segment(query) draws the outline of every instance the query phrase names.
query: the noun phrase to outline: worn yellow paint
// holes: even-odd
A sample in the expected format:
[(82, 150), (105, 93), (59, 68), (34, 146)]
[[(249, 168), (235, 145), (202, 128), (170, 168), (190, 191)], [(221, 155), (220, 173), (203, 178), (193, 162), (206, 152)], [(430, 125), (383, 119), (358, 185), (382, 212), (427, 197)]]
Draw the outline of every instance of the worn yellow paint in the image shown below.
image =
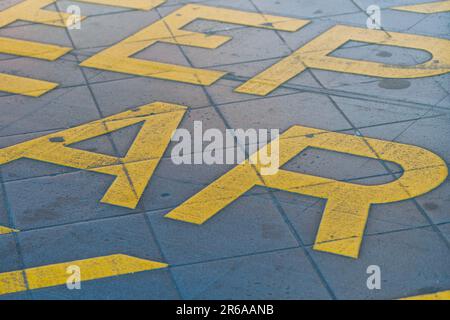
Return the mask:
[(450, 0), (445, 0), (447, 1), (439, 1), (420, 4), (415, 5), (411, 5), (392, 7), (392, 9), (412, 12), (429, 14), (433, 13), (437, 13), (450, 11)]
[(27, 290), (27, 284), (29, 290), (51, 287), (66, 284), (69, 275), (67, 271), (68, 266), (77, 265), (81, 271), (81, 281), (86, 281), (111, 277), (151, 270), (166, 268), (168, 264), (138, 258), (121, 254), (98, 257), (43, 266), (4, 273), (0, 273), (0, 295), (18, 292)]
[(47, 92), (52, 90), (59, 85), (56, 83), (40, 80), (11, 75), (0, 73), (0, 91), (24, 95), (34, 97), (39, 97)]
[(436, 293), (421, 295), (410, 297), (400, 299), (402, 300), (450, 300), (450, 290), (448, 291), (436, 292)]
[[(103, 203), (132, 208), (136, 207), (140, 198), (171, 139), (173, 133), (184, 115), (186, 108), (178, 105), (157, 102), (76, 127), (41, 137), (12, 146), (0, 149), (0, 165), (22, 158), (27, 158), (79, 169), (116, 176), (116, 178), (102, 199)], [(142, 123), (141, 129), (124, 157), (117, 157), (71, 148), (70, 145), (106, 134), (138, 123)]]
[(4, 234), (8, 234), (14, 232), (18, 232), (18, 230), (13, 229), (1, 226), (0, 227), (0, 235)]
[(166, 0), (76, 0), (74, 1), (82, 2), (98, 4), (113, 6), (128, 8), (142, 10), (150, 10), (166, 2)]
[[(55, 0), (25, 0), (0, 12), (0, 28), (17, 21), (21, 20), (61, 27), (66, 27), (69, 18), (70, 14), (41, 9), (55, 2)], [(0, 37), (0, 53), (9, 54), (53, 61), (62, 56), (71, 50), (71, 48), (22, 40)], [(14, 76), (0, 73), (0, 90), (6, 92), (34, 97), (38, 97), (58, 86), (56, 83), (33, 79), (26, 77)]]
[[(67, 27), (74, 23), (71, 18), (70, 14), (63, 12), (52, 11), (43, 9), (41, 9), (52, 4), (57, 0), (25, 0), (0, 12), (0, 28), (16, 21), (21, 20), (61, 27)], [(81, 15), (80, 19), (84, 19), (85, 17)]]
[(327, 199), (326, 206), (315, 242), (314, 249), (350, 257), (357, 258), (371, 204), (394, 202), (412, 198), (425, 193), (440, 185), (448, 175), (448, 170), (444, 161), (438, 156), (424, 149), (414, 146), (320, 130), (301, 126), (293, 126), (279, 137), (279, 161), (280, 167), (308, 147), (312, 147), (365, 157), (379, 159), (396, 163), (404, 169), (403, 175), (398, 179), (390, 183), (379, 185), (359, 185), (316, 176), (283, 170), (273, 175), (260, 175), (263, 165), (258, 162), (262, 155), (270, 154), (273, 142), (224, 175), (166, 215), (169, 218), (196, 224), (202, 224), (255, 186), (262, 186)]
[[(444, 74), (450, 72), (450, 40), (424, 36), (392, 32), (387, 33), (381, 30), (371, 30), (364, 28), (337, 25), (308, 43), (287, 57), (248, 81), (235, 90), (238, 92), (265, 96), (289, 80), (301, 73), (308, 68), (312, 68), (340, 72), (369, 76), (388, 78), (417, 78)], [(329, 56), (332, 52), (351, 40), (369, 43), (402, 47), (428, 51), (433, 57), (428, 61), (420, 64), (409, 66), (390, 65), (374, 62)]]
[(188, 4), (119, 43), (89, 58), (81, 63), (82, 66), (149, 77), (202, 85), (210, 85), (222, 77), (226, 73), (221, 71), (207, 70), (133, 58), (131, 56), (158, 42), (212, 49), (219, 47), (232, 38), (228, 36), (212, 35), (182, 30), (182, 28), (197, 19), (202, 19), (276, 30), (295, 31), (306, 25), (309, 21), (242, 11), (192, 4)]
[[(71, 50), (70, 48), (53, 45), (45, 44), (29, 41), (0, 37), (0, 53), (36, 58), (44, 60), (53, 61), (62, 56)], [(56, 83), (24, 77), (0, 73), (0, 90), (6, 92), (30, 96), (37, 97), (53, 89), (59, 85)]]
[(64, 55), (69, 52), (72, 48), (63, 47), (55, 45), (44, 44), (35, 42), (21, 40), (2, 37), (0, 37), (0, 52), (2, 53), (28, 57), (36, 58), (44, 60), (53, 61)]

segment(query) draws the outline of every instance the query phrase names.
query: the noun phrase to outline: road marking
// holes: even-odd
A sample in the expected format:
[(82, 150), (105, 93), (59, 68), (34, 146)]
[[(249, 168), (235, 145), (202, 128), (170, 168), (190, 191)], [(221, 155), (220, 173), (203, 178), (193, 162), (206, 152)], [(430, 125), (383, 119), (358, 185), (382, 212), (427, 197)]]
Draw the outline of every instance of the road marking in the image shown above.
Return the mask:
[[(55, 0), (25, 0), (0, 12), (0, 28), (10, 24), (19, 20), (27, 21), (65, 28), (70, 20), (71, 15), (67, 13), (47, 10), (41, 8), (47, 7), (57, 1)], [(81, 17), (83, 20), (85, 17)]]
[(82, 2), (98, 4), (105, 5), (113, 6), (143, 10), (150, 10), (166, 2), (166, 0), (76, 0), (74, 1)]
[(441, 292), (437, 292), (435, 293), (422, 295), (404, 298), (400, 299), (401, 300), (450, 300), (450, 291), (443, 291)]
[[(70, 15), (66, 13), (62, 13), (41, 9), (55, 2), (55, 0), (25, 0), (0, 12), (0, 28), (17, 21), (21, 20), (61, 27), (66, 27), (68, 19), (70, 19)], [(22, 40), (0, 37), (0, 53), (10, 54), (52, 61), (62, 56), (72, 49), (64, 47)], [(0, 91), (34, 97), (38, 97), (57, 87), (57, 83), (0, 73)]]
[(106, 256), (49, 265), (4, 273), (0, 273), (0, 295), (24, 291), (27, 291), (27, 283), (29, 290), (51, 287), (61, 285), (65, 285), (68, 278), (67, 268), (72, 265), (78, 266), (81, 271), (81, 281), (86, 281), (111, 277), (164, 268), (168, 266), (167, 264), (138, 258), (121, 254)]
[[(279, 137), (280, 167), (308, 147), (312, 147), (397, 163), (405, 171), (400, 178), (390, 183), (370, 186), (354, 184), (280, 169), (274, 176), (260, 175), (263, 166), (257, 160), (270, 153), (272, 143), (252, 155), (250, 159), (242, 163), (167, 214), (165, 217), (195, 224), (202, 224), (255, 186), (261, 186), (327, 199), (326, 205), (315, 242), (314, 249), (354, 258), (358, 257), (363, 235), (371, 204), (389, 203), (409, 199), (426, 193), (437, 187), (446, 179), (448, 172), (446, 164), (439, 156), (419, 147), (375, 139), (360, 137), (300, 126), (293, 126)], [(257, 165), (250, 165), (252, 160)]]
[(12, 229), (7, 227), (1, 226), (0, 227), (0, 235), (4, 234), (8, 234), (14, 232), (18, 232), (18, 230)]
[[(27, 158), (69, 167), (116, 176), (115, 180), (102, 198), (101, 202), (124, 207), (135, 208), (154, 171), (170, 141), (173, 133), (184, 115), (186, 108), (178, 105), (157, 102), (147, 105), (96, 121), (34, 139), (12, 146), (0, 149), (0, 165), (4, 164), (23, 158)], [(116, 157), (72, 148), (70, 145), (140, 123), (142, 123), (141, 129), (124, 157)]]
[[(450, 40), (409, 34), (392, 32), (388, 34), (384, 31), (337, 25), (308, 43), (287, 57), (248, 81), (235, 90), (237, 92), (265, 96), (283, 84), (309, 68), (356, 74), (368, 76), (388, 78), (416, 78), (440, 75), (450, 72)], [(423, 63), (411, 66), (402, 66), (344, 58), (330, 56), (330, 54), (348, 41), (358, 41), (369, 43), (424, 50), (432, 54), (432, 59)]]
[(219, 35), (212, 35), (182, 30), (188, 24), (198, 19), (202, 19), (274, 30), (295, 31), (306, 25), (309, 21), (229, 9), (211, 7), (202, 5), (188, 4), (142, 30), (130, 37), (111, 47), (106, 49), (82, 62), (81, 66), (148, 77), (202, 85), (210, 85), (226, 74), (226, 72), (193, 68), (183, 66), (133, 58), (131, 56), (158, 42), (212, 49), (217, 48), (229, 41), (232, 37)]
[(429, 14), (434, 13), (438, 13), (450, 11), (450, 0), (445, 0), (447, 1), (440, 1), (421, 4), (415, 5), (411, 5), (392, 7), (391, 9), (421, 13)]

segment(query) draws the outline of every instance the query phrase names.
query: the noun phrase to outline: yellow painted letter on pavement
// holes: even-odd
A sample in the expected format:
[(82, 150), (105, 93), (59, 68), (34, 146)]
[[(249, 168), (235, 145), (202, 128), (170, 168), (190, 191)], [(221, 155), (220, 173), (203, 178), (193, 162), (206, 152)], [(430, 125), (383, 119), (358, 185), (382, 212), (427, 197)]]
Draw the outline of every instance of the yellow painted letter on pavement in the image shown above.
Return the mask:
[(450, 0), (445, 0), (447, 1), (437, 1), (426, 3), (414, 5), (410, 5), (402, 6), (392, 7), (392, 9), (420, 13), (429, 14), (434, 13), (438, 13), (450, 11)]
[(202, 224), (255, 186), (262, 186), (320, 198), (327, 199), (326, 205), (315, 242), (314, 249), (350, 257), (357, 259), (371, 204), (375, 204), (395, 202), (412, 198), (423, 194), (437, 187), (446, 179), (448, 172), (445, 162), (438, 156), (424, 149), (414, 146), (320, 130), (301, 126), (293, 126), (279, 137), (280, 167), (307, 148), (311, 147), (392, 162), (401, 166), (404, 171), (400, 178), (392, 182), (379, 185), (360, 185), (281, 169), (274, 175), (261, 175), (262, 166), (255, 160), (268, 153), (267, 146), (252, 155), (250, 159), (240, 164), (166, 215), (169, 218), (196, 224)]
[[(440, 75), (450, 72), (450, 40), (410, 34), (391, 32), (387, 35), (386, 31), (337, 25), (308, 43), (289, 56), (248, 81), (235, 90), (238, 92), (265, 96), (308, 68), (312, 68), (340, 72), (369, 76), (388, 78), (416, 78)], [(392, 65), (354, 59), (334, 57), (329, 55), (348, 41), (355, 41), (423, 50), (428, 52), (433, 56), (430, 60), (420, 64), (409, 66)]]
[[(55, 2), (55, 0), (25, 0), (0, 12), (0, 28), (20, 20), (28, 21), (61, 27), (65, 27), (70, 25), (69, 14), (41, 9)], [(15, 55), (53, 61), (64, 55), (71, 50), (71, 48), (39, 43), (31, 41), (22, 40), (0, 37), (0, 53)], [(59, 84), (40, 80), (0, 73), (0, 91), (29, 96), (37, 97), (55, 88)]]
[[(186, 108), (178, 105), (156, 102), (141, 107), (83, 125), (41, 137), (12, 146), (0, 149), (0, 165), (22, 158), (26, 158), (89, 171), (112, 175), (116, 178), (102, 199), (103, 203), (132, 208), (136, 207), (140, 198), (170, 141), (173, 133), (184, 115)], [(72, 148), (70, 145), (89, 139), (104, 135), (126, 127), (142, 123), (141, 129), (124, 157), (116, 157)]]
[(71, 266), (79, 266), (81, 273), (81, 282), (111, 277), (164, 268), (168, 266), (167, 264), (138, 258), (121, 254), (114, 255), (106, 256), (42, 266), (21, 270), (3, 273), (0, 273), (0, 295), (24, 291), (27, 290), (27, 285), (30, 290), (50, 287), (67, 284), (66, 283), (68, 277), (67, 268)]
[(428, 294), (421, 295), (410, 297), (399, 299), (402, 300), (448, 300), (446, 301), (450, 300), (450, 289), (449, 291), (445, 291)]
[(214, 49), (222, 45), (231, 39), (230, 36), (212, 35), (182, 30), (188, 24), (198, 19), (202, 19), (275, 30), (295, 31), (306, 25), (308, 21), (229, 9), (211, 7), (202, 5), (190, 4), (179, 9), (128, 38), (82, 62), (80, 66), (143, 76), (201, 85), (210, 85), (222, 77), (226, 72), (192, 68), (183, 66), (133, 58), (131, 56), (158, 42), (163, 42), (178, 45), (193, 46), (203, 48)]
[(98, 4), (113, 6), (128, 8), (142, 10), (150, 10), (166, 2), (166, 0), (77, 0), (75, 1), (84, 2)]

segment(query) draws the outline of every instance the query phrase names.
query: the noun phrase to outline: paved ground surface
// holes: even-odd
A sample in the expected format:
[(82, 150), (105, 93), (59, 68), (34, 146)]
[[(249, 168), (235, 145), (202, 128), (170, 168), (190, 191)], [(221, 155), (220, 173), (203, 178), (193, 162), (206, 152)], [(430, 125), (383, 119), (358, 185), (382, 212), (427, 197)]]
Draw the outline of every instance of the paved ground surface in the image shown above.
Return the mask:
[[(40, 7), (64, 13), (69, 5), (78, 5), (86, 19), (81, 22), (81, 29), (68, 29), (20, 19), (0, 27), (0, 37), (34, 41), (71, 48), (70, 52), (53, 61), (11, 54), (9, 46), (0, 47), (0, 72), (58, 83), (59, 87), (39, 96), (0, 91), (0, 147), (5, 148), (41, 137), (62, 147), (64, 142), (64, 130), (119, 114), (140, 106), (159, 101), (188, 107), (178, 127), (192, 131), (194, 121), (202, 121), (204, 128), (280, 129), (282, 133), (295, 124), (350, 136), (356, 139), (372, 138), (425, 148), (443, 160), (439, 172), (412, 166), (424, 174), (405, 188), (436, 182), (430, 192), (401, 201), (371, 205), (358, 258), (345, 256), (346, 248), (329, 253), (313, 247), (327, 200), (319, 197), (260, 186), (253, 187), (201, 225), (164, 217), (234, 167), (234, 165), (175, 165), (170, 158), (173, 142), (159, 149), (163, 155), (136, 206), (115, 205), (102, 199), (114, 181), (112, 174), (83, 168), (86, 154), (65, 159), (67, 151), (54, 149), (46, 143), (0, 150), (1, 173), (0, 224), (4, 228), (0, 240), (0, 299), (392, 299), (450, 291), (450, 182), (443, 169), (450, 161), (450, 78), (448, 74), (406, 79), (385, 79), (373, 76), (309, 68), (264, 96), (235, 92), (237, 87), (336, 25), (366, 28), (366, 8), (374, 3), (381, 7), (381, 33), (398, 32), (444, 39), (450, 39), (448, 4), (441, 12), (427, 13), (393, 10), (394, 6), (422, 3), (427, 1), (371, 0), (212, 0), (200, 1), (168, 0), (149, 10), (59, 0)], [(136, 58), (229, 73), (213, 84), (205, 86), (123, 72), (109, 71), (78, 65), (83, 61), (116, 44), (151, 24), (192, 2), (211, 6), (311, 21), (296, 31), (271, 30), (272, 23), (262, 28), (199, 19), (182, 29), (208, 34), (203, 40), (220, 34), (233, 39), (214, 50), (171, 43), (159, 42), (132, 55)], [(282, 169), (359, 185), (374, 185), (394, 182), (402, 173), (402, 167), (391, 162), (309, 147), (284, 165)], [(427, 51), (354, 41), (346, 43), (331, 54), (335, 57), (409, 66), (431, 59)], [(73, 144), (69, 148), (123, 158), (141, 127), (122, 124), (123, 129)], [(70, 290), (65, 286), (68, 266), (79, 266), (81, 271), (81, 290)], [(379, 266), (381, 274), (381, 290), (369, 290), (367, 268), (372, 265)], [(243, 176), (216, 192), (218, 197), (244, 184)], [(149, 132), (155, 132), (174, 120), (175, 114), (158, 119)], [(19, 4), (20, 0), (1, 0), (0, 11)], [(139, 177), (150, 170), (150, 165), (131, 171)], [(209, 208), (220, 200), (201, 198)], [(334, 226), (350, 229), (340, 217)], [(75, 139), (88, 129), (66, 135)], [(160, 138), (146, 143), (164, 144)]]

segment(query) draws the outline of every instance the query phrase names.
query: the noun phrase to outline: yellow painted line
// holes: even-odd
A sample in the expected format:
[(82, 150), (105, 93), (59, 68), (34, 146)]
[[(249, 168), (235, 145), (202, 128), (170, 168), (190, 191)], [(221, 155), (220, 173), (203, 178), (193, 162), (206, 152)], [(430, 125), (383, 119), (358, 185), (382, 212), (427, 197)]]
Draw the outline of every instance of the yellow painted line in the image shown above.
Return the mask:
[(450, 11), (450, 0), (445, 0), (447, 1), (439, 1), (426, 3), (415, 5), (411, 5), (392, 7), (392, 9), (412, 12), (429, 14), (434, 13), (438, 13)]
[[(416, 78), (440, 75), (450, 72), (450, 40), (395, 32), (389, 32), (389, 36), (385, 31), (337, 25), (308, 43), (290, 55), (237, 88), (235, 92), (265, 96), (283, 84), (309, 68), (377, 77), (390, 78)], [(348, 41), (354, 41), (422, 50), (429, 52), (432, 56), (430, 60), (420, 64), (409, 66), (402, 66), (330, 56), (330, 54)]]
[[(446, 163), (438, 156), (429, 151), (415, 146), (375, 139), (361, 137), (300, 126), (292, 126), (277, 139), (251, 156), (250, 159), (237, 166), (167, 214), (168, 218), (195, 224), (204, 223), (255, 186), (262, 186), (325, 199), (327, 202), (315, 241), (314, 249), (354, 258), (358, 256), (371, 204), (389, 203), (413, 198), (433, 190), (445, 180), (448, 174)], [(378, 185), (360, 185), (281, 169), (273, 175), (262, 175), (260, 171), (266, 167), (258, 161), (265, 155), (271, 154), (270, 150), (276, 150), (274, 143), (279, 143), (279, 168), (308, 147), (312, 147), (364, 157), (394, 162), (404, 168), (404, 174), (398, 179), (390, 183)]]
[(58, 86), (58, 84), (50, 82), (17, 76), (0, 73), (0, 91), (34, 97), (38, 97), (52, 90)]
[[(12, 146), (0, 149), (0, 165), (23, 158), (26, 158), (79, 169), (116, 176), (116, 178), (101, 200), (104, 203), (131, 208), (135, 208), (151, 177), (166, 149), (174, 132), (184, 115), (186, 110), (183, 106), (158, 102), (146, 105), (96, 121), (34, 139)], [(142, 122), (141, 129), (124, 157), (118, 157), (71, 148), (70, 145), (89, 139), (104, 135)]]
[(51, 61), (55, 60), (72, 50), (71, 48), (54, 45), (45, 44), (34, 42), (15, 39), (0, 37), (0, 53), (29, 57), (41, 59)]
[(27, 290), (26, 282), (30, 290), (51, 287), (66, 284), (69, 276), (67, 272), (68, 267), (74, 265), (79, 267), (81, 272), (81, 281), (87, 281), (111, 277), (164, 268), (168, 266), (167, 264), (138, 258), (127, 255), (118, 254), (114, 255), (93, 258), (49, 265), (4, 273), (0, 273), (0, 295), (18, 292)]
[[(56, 2), (56, 0), (25, 0), (0, 12), (0, 28), (17, 21), (21, 20), (61, 27), (66, 27), (71, 25), (76, 22), (71, 20), (71, 15), (67, 13), (53, 11), (42, 9)], [(81, 15), (80, 20), (86, 19)]]
[(106, 49), (82, 62), (81, 66), (148, 77), (201, 85), (210, 85), (225, 75), (227, 72), (193, 68), (177, 65), (133, 58), (131, 56), (158, 42), (212, 49), (217, 48), (232, 39), (229, 36), (212, 35), (182, 30), (185, 26), (198, 19), (203, 19), (267, 29), (289, 31), (297, 31), (310, 21), (241, 11), (193, 4), (188, 4), (110, 48)]
[(18, 232), (18, 230), (12, 229), (7, 227), (1, 226), (0, 227), (0, 235), (5, 234), (13, 233), (14, 232)]
[(166, 2), (166, 0), (76, 0), (74, 1), (106, 5), (113, 6), (143, 10), (150, 10)]
[(401, 300), (450, 300), (450, 290), (448, 291), (437, 292), (435, 293), (422, 295), (404, 298), (400, 299)]
[[(0, 28), (20, 20), (28, 21), (61, 27), (65, 27), (76, 22), (70, 19), (70, 14), (41, 9), (55, 2), (55, 0), (25, 0), (0, 12)], [(53, 61), (70, 51), (71, 48), (39, 43), (36, 42), (0, 37), (0, 53), (10, 54)], [(0, 91), (34, 97), (38, 97), (56, 88), (58, 84), (41, 80), (4, 74), (0, 74)], [(86, 17), (80, 17), (81, 20)]]

